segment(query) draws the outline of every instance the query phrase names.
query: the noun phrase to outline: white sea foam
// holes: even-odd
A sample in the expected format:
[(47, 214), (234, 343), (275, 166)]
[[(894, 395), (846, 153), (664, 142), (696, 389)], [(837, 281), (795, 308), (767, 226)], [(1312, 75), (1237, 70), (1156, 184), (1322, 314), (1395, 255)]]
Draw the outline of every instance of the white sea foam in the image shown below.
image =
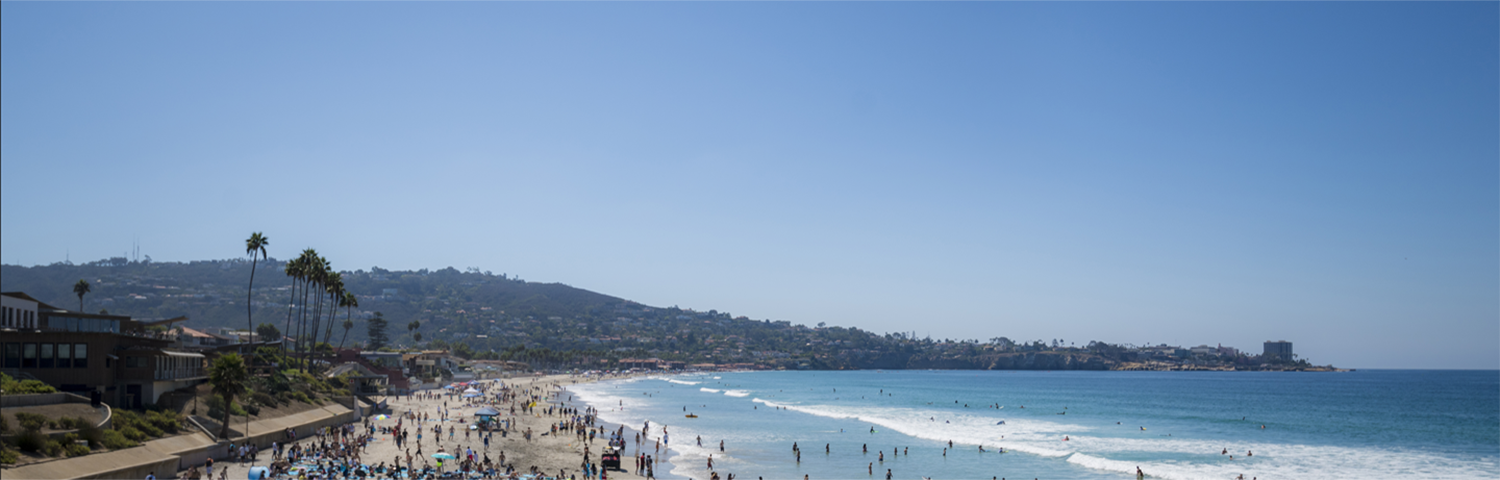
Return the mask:
[(690, 381), (686, 381), (668, 377), (658, 377), (658, 379), (666, 381), (672, 383), (676, 384), (689, 385), (697, 385), (702, 382)]
[(746, 390), (729, 390), (724, 392), (725, 396), (738, 397), (744, 397), (749, 396), (750, 392)]
[[(1495, 457), (1477, 461), (1446, 458), (1429, 453), (1347, 447), (1275, 444), (1258, 442), (1237, 442), (1234, 448), (1239, 451), (1234, 461), (1219, 455), (1223, 441), (1155, 438), (1106, 437), (1091, 435), (1097, 428), (1042, 420), (1013, 419), (1002, 425), (995, 425), (996, 418), (979, 415), (954, 415), (948, 412), (896, 407), (848, 407), (825, 405), (798, 405), (754, 399), (766, 405), (829, 418), (854, 419), (913, 437), (972, 446), (1003, 447), (1009, 451), (1056, 458), (1065, 457), (1069, 463), (1104, 471), (1133, 474), (1137, 465), (1153, 477), (1176, 480), (1231, 478), (1242, 473), (1247, 477), (1330, 479), (1407, 478), (1439, 479), (1492, 478), (1500, 464)], [(1112, 454), (1139, 458), (1143, 454), (1148, 457), (1181, 457), (1185, 455), (1208, 455), (1211, 460), (1184, 460), (1136, 462), (1111, 459)], [(1254, 457), (1242, 457), (1244, 450), (1256, 452)]]
[(704, 388), (700, 388), (700, 391), (712, 393), (719, 393), (721, 390), (703, 387)]
[(950, 412), (934, 411), (896, 407), (850, 407), (819, 405), (801, 405), (773, 402), (757, 398), (753, 400), (774, 407), (830, 418), (859, 420), (913, 437), (937, 441), (952, 441), (958, 444), (977, 446), (1003, 447), (1009, 450), (1047, 457), (1060, 457), (1068, 455), (1071, 451), (1044, 446), (1074, 432), (1087, 431), (1087, 427), (1032, 420), (1009, 420), (1006, 425), (993, 425), (994, 418), (974, 415), (954, 415)]

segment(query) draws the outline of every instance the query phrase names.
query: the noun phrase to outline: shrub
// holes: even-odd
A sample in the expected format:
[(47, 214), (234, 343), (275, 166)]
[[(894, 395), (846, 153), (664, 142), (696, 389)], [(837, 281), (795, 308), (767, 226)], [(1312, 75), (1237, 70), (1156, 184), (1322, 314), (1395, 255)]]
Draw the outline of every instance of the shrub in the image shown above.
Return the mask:
[(149, 411), (145, 419), (154, 427), (162, 432), (176, 434), (182, 428), (181, 423), (175, 412)]
[(27, 380), (17, 381), (8, 375), (0, 372), (0, 390), (3, 390), (5, 394), (24, 394), (55, 393), (56, 389), (37, 380)]
[(106, 448), (113, 449), (120, 449), (133, 447), (138, 444), (128, 438), (119, 430), (105, 430), (102, 436), (102, 445)]
[(65, 447), (58, 441), (48, 439), (42, 446), (40, 450), (41, 453), (47, 456), (59, 456), (63, 455), (65, 451)]
[(18, 412), (13, 414), (24, 431), (40, 431), (50, 420), (43, 415), (26, 412)]
[(149, 411), (144, 415), (134, 412), (117, 410), (114, 422), (115, 428), (120, 430), (128, 437), (138, 441), (147, 438), (160, 437), (169, 432), (175, 433), (182, 427), (174, 414), (165, 413), (158, 411)]
[[(216, 419), (222, 419), (224, 408), (224, 400), (222, 396), (214, 396), (207, 402), (209, 405), (209, 416)], [(230, 411), (232, 415), (244, 416), (248, 413), (238, 402), (231, 405)]]
[(77, 428), (77, 425), (81, 423), (88, 423), (74, 417), (62, 417), (57, 419), (48, 421), (49, 428), (56, 430), (68, 430)]
[(255, 403), (259, 405), (273, 408), (278, 406), (278, 403), (275, 397), (263, 392), (257, 392), (251, 395), (251, 400)]
[(119, 433), (131, 440), (137, 442), (146, 440), (148, 436), (133, 426), (127, 426), (118, 429)]
[(21, 433), (16, 435), (12, 440), (16, 447), (25, 452), (37, 452), (41, 450), (48, 438), (36, 430), (26, 430)]
[(244, 405), (244, 410), (250, 415), (259, 415), (261, 408), (259, 405), (251, 404)]
[(64, 453), (69, 457), (75, 457), (87, 455), (92, 452), (88, 446), (79, 444), (67, 444)]
[(19, 460), (19, 455), (16, 451), (6, 448), (0, 447), (0, 464), (16, 464)]
[(81, 439), (88, 440), (91, 447), (96, 447), (100, 446), (102, 440), (103, 432), (97, 427), (90, 422), (78, 418), (76, 422), (77, 428), (77, 436)]

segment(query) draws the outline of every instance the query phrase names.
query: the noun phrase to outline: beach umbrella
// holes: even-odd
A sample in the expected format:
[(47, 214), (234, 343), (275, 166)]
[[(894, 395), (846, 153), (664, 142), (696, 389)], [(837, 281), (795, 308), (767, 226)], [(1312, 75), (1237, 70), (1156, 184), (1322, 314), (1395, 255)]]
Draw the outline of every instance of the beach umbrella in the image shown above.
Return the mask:
[(385, 420), (389, 419), (389, 416), (385, 414), (380, 414), (375, 417), (376, 420)]
[(448, 453), (443, 452), (441, 453), (436, 453), (432, 455), (432, 458), (441, 459), (455, 459), (456, 457)]
[(248, 480), (267, 480), (271, 478), (268, 468), (264, 466), (256, 466), (249, 469), (248, 476)]
[(461, 396), (464, 398), (468, 398), (481, 397), (482, 395), (483, 394), (475, 393), (467, 393)]
[(476, 389), (472, 388), (468, 388), (462, 393), (478, 393), (480, 392)]
[(451, 389), (455, 388), (455, 385), (448, 385), (443, 387), (445, 389)]

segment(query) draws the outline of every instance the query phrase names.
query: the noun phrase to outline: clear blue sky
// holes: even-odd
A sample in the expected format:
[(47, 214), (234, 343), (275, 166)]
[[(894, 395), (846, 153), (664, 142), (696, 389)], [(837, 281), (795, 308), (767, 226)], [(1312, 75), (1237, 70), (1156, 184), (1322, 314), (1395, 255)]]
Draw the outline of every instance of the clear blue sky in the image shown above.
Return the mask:
[(123, 255), (135, 237), (156, 261), (238, 257), (250, 232), (263, 231), (278, 259), (314, 246), (341, 269), (472, 267), (585, 288), (650, 304), (944, 337), (1228, 345), (1259, 351), (1261, 341), (1284, 338), (1314, 362), (1366, 368), (1500, 368), (1500, 10), (1495, 3), (276, 3), (32, 3), (0, 2), (0, 262), (27, 265)]

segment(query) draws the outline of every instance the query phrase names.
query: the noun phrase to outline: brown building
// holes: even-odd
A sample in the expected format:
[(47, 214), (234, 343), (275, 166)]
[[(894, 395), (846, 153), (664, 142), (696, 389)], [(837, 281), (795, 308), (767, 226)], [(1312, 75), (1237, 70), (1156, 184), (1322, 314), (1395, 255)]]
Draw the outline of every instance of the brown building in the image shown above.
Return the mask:
[(152, 324), (174, 323), (187, 320), (183, 317), (156, 322), (139, 322), (127, 316), (83, 313), (54, 307), (36, 300), (21, 292), (1, 292), (7, 317), (35, 319), (26, 323), (8, 322), (0, 327), (0, 370), (17, 377), (33, 377), (58, 389), (87, 396), (93, 392), (100, 392), (104, 401), (118, 407), (135, 408), (154, 403), (166, 392), (205, 382), (208, 378), (203, 354), (172, 350), (172, 339), (147, 332), (146, 327)]

